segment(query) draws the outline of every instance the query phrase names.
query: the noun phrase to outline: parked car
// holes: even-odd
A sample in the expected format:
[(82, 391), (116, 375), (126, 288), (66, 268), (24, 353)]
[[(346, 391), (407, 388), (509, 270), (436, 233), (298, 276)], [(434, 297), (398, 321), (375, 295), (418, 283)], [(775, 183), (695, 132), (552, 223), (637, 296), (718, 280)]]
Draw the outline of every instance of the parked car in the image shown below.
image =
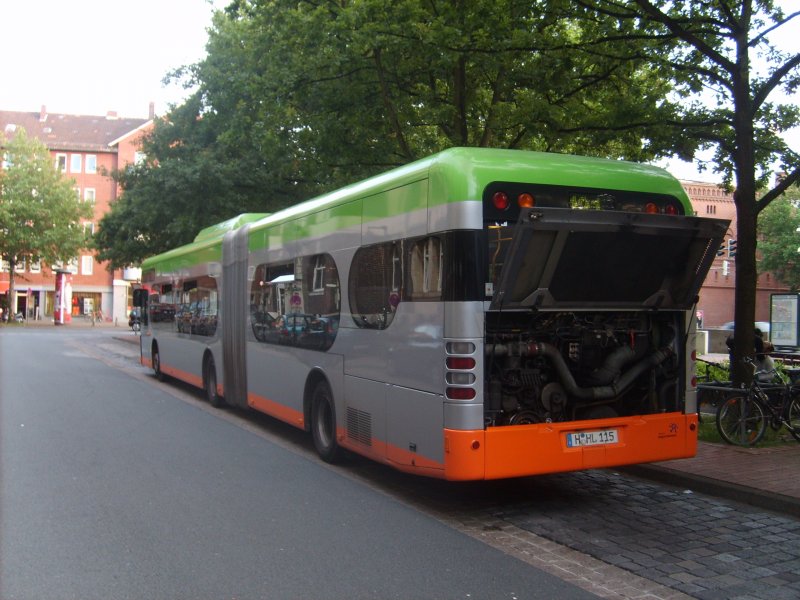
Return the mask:
[[(761, 331), (765, 338), (769, 339), (770, 333), (770, 322), (755, 322), (755, 328)], [(733, 331), (735, 323), (731, 321), (721, 325), (720, 329)]]

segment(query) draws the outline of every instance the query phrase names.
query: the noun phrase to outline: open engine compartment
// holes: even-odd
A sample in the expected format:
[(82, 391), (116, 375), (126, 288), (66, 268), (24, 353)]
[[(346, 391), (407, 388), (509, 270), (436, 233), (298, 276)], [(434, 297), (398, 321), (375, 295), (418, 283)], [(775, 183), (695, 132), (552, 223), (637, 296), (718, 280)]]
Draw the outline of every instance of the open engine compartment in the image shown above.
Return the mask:
[(548, 312), (526, 311), (491, 311), (486, 314), (485, 377), (485, 418), (487, 426), (496, 426), (569, 421), (679, 411), (683, 409), (682, 388), (685, 382), (681, 367), (684, 363), (683, 349), (680, 344), (686, 312), (680, 311), (558, 311)]

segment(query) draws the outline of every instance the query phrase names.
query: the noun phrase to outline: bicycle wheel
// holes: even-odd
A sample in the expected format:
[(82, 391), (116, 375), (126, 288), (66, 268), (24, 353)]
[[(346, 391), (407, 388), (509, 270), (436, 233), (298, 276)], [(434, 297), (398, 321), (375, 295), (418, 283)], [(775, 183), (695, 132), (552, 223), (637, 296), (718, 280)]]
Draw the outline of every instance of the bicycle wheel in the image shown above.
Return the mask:
[(797, 398), (793, 398), (790, 402), (787, 411), (787, 422), (789, 426), (788, 428), (793, 437), (800, 442), (800, 402)]
[(720, 405), (716, 417), (717, 428), (722, 438), (728, 443), (743, 446), (751, 446), (756, 444), (764, 435), (767, 423), (763, 408), (759, 402), (750, 396), (733, 396)]

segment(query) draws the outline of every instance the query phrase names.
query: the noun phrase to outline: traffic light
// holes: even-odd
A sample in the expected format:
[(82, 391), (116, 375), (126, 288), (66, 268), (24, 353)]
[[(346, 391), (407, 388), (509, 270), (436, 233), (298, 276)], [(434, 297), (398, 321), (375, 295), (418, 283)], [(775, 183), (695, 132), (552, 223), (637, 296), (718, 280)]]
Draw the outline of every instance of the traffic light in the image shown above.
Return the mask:
[(725, 241), (723, 241), (717, 251), (716, 256), (720, 257), (724, 256), (726, 252), (726, 245)]
[(733, 258), (736, 256), (737, 248), (737, 240), (733, 239), (729, 239), (728, 242), (728, 253), (727, 253), (729, 258)]

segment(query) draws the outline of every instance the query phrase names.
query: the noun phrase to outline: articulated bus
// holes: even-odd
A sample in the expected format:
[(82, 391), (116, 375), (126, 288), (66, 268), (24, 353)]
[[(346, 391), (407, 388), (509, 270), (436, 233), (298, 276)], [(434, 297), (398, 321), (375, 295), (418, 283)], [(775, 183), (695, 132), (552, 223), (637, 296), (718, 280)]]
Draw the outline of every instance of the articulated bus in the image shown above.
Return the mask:
[(211, 404), (254, 409), (308, 431), (322, 460), (334, 462), (345, 449), (409, 472), (451, 480), (496, 479), (694, 456), (697, 438), (693, 304), (727, 228), (727, 221), (695, 217), (680, 183), (662, 169), (628, 162), (524, 151), (454, 148), (272, 214), (245, 214), (201, 231), (194, 242), (144, 261), (142, 287), (134, 296), (146, 317), (141, 338), (141, 361), (159, 377), (170, 376), (202, 388)]

